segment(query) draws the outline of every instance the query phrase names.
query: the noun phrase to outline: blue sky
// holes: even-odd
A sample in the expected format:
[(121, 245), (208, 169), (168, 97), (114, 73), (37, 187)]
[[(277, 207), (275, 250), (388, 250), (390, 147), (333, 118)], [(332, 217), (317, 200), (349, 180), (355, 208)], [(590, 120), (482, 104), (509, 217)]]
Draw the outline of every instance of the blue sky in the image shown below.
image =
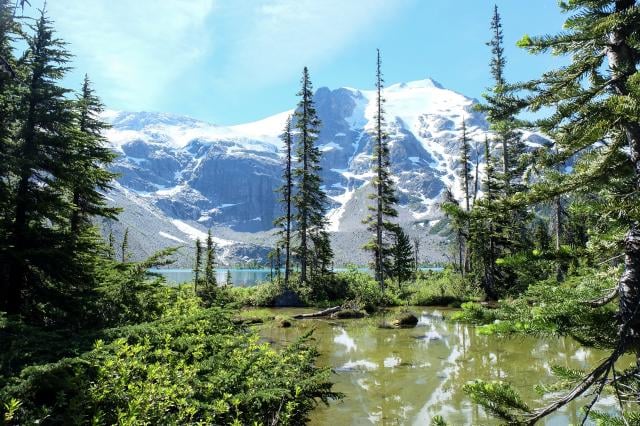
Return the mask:
[[(69, 48), (75, 56), (74, 69), (66, 81), (70, 87), (79, 87), (82, 76), (88, 72), (107, 108), (134, 111), (161, 111), (187, 115), (219, 124), (234, 124), (256, 120), (294, 107), (302, 68), (309, 66), (314, 86), (372, 88), (374, 80), (375, 48), (380, 47), (383, 57), (383, 70), (387, 84), (431, 77), (450, 89), (478, 98), (490, 83), (488, 66), (489, 49), (484, 43), (490, 38), (489, 27), (494, 1), (482, 0), (99, 0), (49, 0), (47, 7), (60, 37), (70, 43)], [(507, 59), (506, 77), (512, 81), (532, 78), (560, 63), (561, 59), (548, 56), (532, 56), (515, 47), (515, 43), (525, 32), (532, 35), (559, 32), (564, 20), (554, 0), (498, 0), (503, 21)]]

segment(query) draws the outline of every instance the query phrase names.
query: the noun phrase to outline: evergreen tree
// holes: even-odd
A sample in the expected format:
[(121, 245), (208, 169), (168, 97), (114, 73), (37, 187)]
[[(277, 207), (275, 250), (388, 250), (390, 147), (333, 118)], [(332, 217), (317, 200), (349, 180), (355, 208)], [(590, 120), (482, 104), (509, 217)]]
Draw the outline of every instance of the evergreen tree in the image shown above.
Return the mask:
[(484, 96), (486, 104), (479, 105), (478, 109), (486, 113), (491, 127), (501, 145), (502, 157), (501, 172), (502, 188), (506, 196), (520, 189), (524, 167), (522, 159), (525, 150), (525, 146), (518, 128), (521, 124), (516, 118), (516, 114), (520, 111), (522, 104), (514, 97), (514, 90), (507, 82), (504, 75), (506, 60), (504, 54), (502, 25), (501, 18), (496, 4), (490, 25), (493, 38), (486, 44), (491, 47), (492, 57), (490, 63), (490, 69), (494, 84)]
[(126, 228), (124, 233), (123, 238), (121, 245), (121, 263), (125, 263), (128, 261), (129, 257), (128, 250), (129, 252), (129, 245), (128, 241), (129, 235), (129, 230), (130, 229)]
[(115, 245), (115, 237), (113, 233), (113, 230), (110, 229), (109, 231), (107, 245), (107, 257), (112, 260), (116, 260)]
[(463, 118), (462, 125), (462, 135), (460, 155), (460, 167), (459, 173), (461, 180), (462, 190), (464, 195), (465, 209), (468, 213), (470, 211), (471, 189), (470, 187), (473, 180), (471, 168), (471, 148), (467, 137), (465, 120)]
[(67, 196), (66, 165), (73, 156), (70, 149), (72, 145), (74, 118), (71, 101), (67, 97), (69, 91), (57, 85), (66, 73), (69, 56), (62, 41), (55, 37), (50, 21), (43, 10), (32, 29), (34, 34), (26, 37), (27, 50), (22, 61), (25, 69), (24, 82), (16, 113), (21, 125), (15, 137), (10, 163), (15, 171), (15, 186), (12, 190), (8, 244), (12, 247), (7, 254), (9, 275), (6, 305), (7, 311), (15, 314), (27, 303), (33, 302), (37, 295), (68, 270), (61, 266), (70, 264), (69, 253), (66, 247), (67, 227), (72, 205)]
[(293, 179), (292, 170), (292, 148), (293, 142), (291, 117), (288, 116), (282, 138), (285, 152), (283, 178), (284, 184), (278, 189), (282, 197), (280, 200), (284, 207), (284, 215), (275, 220), (275, 224), (283, 229), (280, 231), (281, 237), (279, 243), (284, 249), (284, 254), (285, 258), (284, 265), (284, 288), (288, 290), (291, 270), (291, 250), (292, 210)]
[(16, 151), (15, 142), (15, 132), (17, 125), (17, 110), (19, 106), (19, 84), (15, 77), (16, 60), (14, 56), (13, 41), (20, 28), (13, 16), (14, 2), (10, 0), (0, 0), (0, 296), (0, 311), (6, 303), (5, 297), (11, 292), (10, 275), (11, 264), (13, 263), (12, 245), (10, 241), (11, 223), (14, 212), (14, 182), (17, 174), (16, 163), (13, 155)]
[(72, 151), (72, 157), (67, 165), (67, 177), (69, 183), (73, 206), (70, 221), (70, 235), (72, 239), (77, 235), (81, 227), (90, 226), (90, 217), (98, 217), (115, 218), (119, 209), (107, 207), (103, 193), (111, 188), (110, 184), (117, 174), (107, 171), (106, 165), (110, 164), (115, 158), (116, 154), (106, 146), (106, 139), (103, 134), (107, 127), (98, 117), (103, 110), (103, 106), (91, 87), (89, 79), (85, 76), (81, 93), (76, 102), (77, 118), (77, 132), (73, 140)]
[(491, 152), (491, 148), (488, 138), (485, 136), (484, 147), (484, 153), (486, 169), (483, 184), (483, 197), (476, 202), (470, 216), (467, 220), (468, 226), (468, 243), (473, 271), (476, 280), (489, 300), (496, 300), (498, 297), (497, 282), (499, 278), (496, 262), (498, 258), (498, 242), (500, 238), (500, 224), (503, 220), (501, 211), (497, 211), (497, 189), (499, 183), (495, 173), (495, 160)]
[(204, 279), (206, 290), (209, 292), (213, 291), (217, 286), (216, 275), (215, 266), (216, 268), (215, 251), (216, 249), (210, 229), (209, 228), (206, 242), (205, 257), (205, 281)]
[[(536, 162), (550, 170), (570, 158), (574, 158), (575, 166), (565, 175), (544, 177), (518, 198), (530, 204), (553, 201), (561, 194), (584, 195), (591, 199), (588, 208), (610, 225), (599, 235), (592, 235), (590, 243), (597, 245), (600, 238), (619, 237), (621, 253), (624, 257), (624, 271), (612, 292), (596, 300), (578, 303), (598, 307), (611, 303), (617, 297), (618, 335), (598, 334), (597, 324), (586, 326), (593, 335), (589, 339), (600, 344), (613, 341), (611, 355), (584, 376), (571, 378), (572, 390), (547, 406), (524, 413), (518, 420), (532, 424), (591, 390), (598, 396), (606, 385), (622, 403), (637, 402), (640, 342), (640, 202), (640, 81), (638, 74), (640, 63), (640, 45), (637, 37), (640, 21), (637, 2), (633, 0), (609, 0), (603, 1), (575, 0), (559, 3), (563, 12), (570, 13), (560, 34), (537, 37), (524, 36), (518, 44), (533, 53), (551, 52), (555, 55), (565, 55), (571, 59), (568, 65), (547, 72), (537, 79), (522, 85), (521, 88), (530, 91), (524, 101), (534, 113), (549, 106), (554, 111), (534, 124), (553, 139), (553, 149), (542, 150)], [(484, 399), (485, 405), (496, 407), (495, 413), (506, 413), (503, 407), (512, 401), (496, 390)], [(625, 352), (636, 356), (636, 363), (623, 373), (616, 373), (616, 362)], [(624, 228), (626, 233), (611, 232), (612, 224), (618, 229)], [(592, 407), (591, 403), (586, 406), (586, 418)], [(470, 390), (475, 394), (480, 390), (474, 387)], [(618, 419), (622, 425), (627, 420)]]
[(508, 293), (515, 294), (523, 289), (517, 286), (516, 272), (517, 259), (523, 259), (532, 246), (529, 236), (528, 227), (530, 215), (522, 203), (513, 203), (510, 197), (524, 189), (523, 183), (525, 146), (521, 139), (521, 133), (518, 129), (522, 123), (515, 118), (523, 103), (515, 97), (515, 89), (507, 83), (504, 74), (506, 60), (504, 55), (502, 25), (500, 16), (496, 5), (491, 22), (492, 39), (488, 44), (491, 48), (492, 56), (490, 63), (490, 69), (494, 82), (488, 93), (484, 95), (486, 103), (477, 108), (486, 113), (490, 126), (501, 149), (500, 167), (496, 167), (497, 162), (493, 156), (489, 156), (489, 143), (485, 144), (485, 161), (487, 165), (487, 178), (483, 206), (472, 215), (476, 223), (469, 223), (469, 239), (476, 239), (468, 242), (469, 259), (480, 261), (474, 274), (481, 282), (485, 292), (491, 292), (490, 299)]
[(390, 169), (390, 156), (388, 144), (389, 137), (385, 129), (383, 88), (384, 81), (382, 77), (380, 52), (378, 48), (376, 66), (376, 108), (374, 118), (375, 125), (373, 131), (373, 159), (372, 163), (373, 175), (371, 185), (374, 190), (369, 198), (374, 200), (374, 205), (368, 208), (374, 213), (370, 215), (363, 222), (368, 225), (368, 230), (374, 234), (373, 239), (366, 244), (364, 248), (372, 253), (374, 260), (373, 264), (375, 276), (381, 289), (384, 289), (384, 277), (391, 272), (390, 268), (392, 254), (390, 249), (391, 245), (389, 239), (394, 235), (396, 226), (389, 220), (398, 216), (395, 206), (398, 200), (395, 191)]
[(305, 66), (301, 80), (300, 100), (294, 115), (298, 137), (296, 152), (296, 167), (293, 171), (293, 176), (297, 185), (297, 191), (293, 198), (293, 205), (296, 211), (292, 219), (297, 224), (298, 244), (294, 249), (300, 263), (300, 279), (302, 283), (307, 283), (309, 279), (309, 271), (314, 265), (318, 267), (311, 270), (315, 274), (323, 274), (327, 272), (333, 255), (326, 226), (327, 222), (325, 215), (327, 207), (326, 195), (321, 188), (320, 166), (321, 152), (314, 144), (318, 136), (320, 124), (313, 101), (312, 86), (307, 68)]
[(226, 279), (225, 284), (227, 287), (231, 287), (233, 285), (231, 273), (229, 268), (228, 267), (226, 274)]
[[(459, 172), (465, 205), (465, 210), (468, 214), (471, 209), (471, 187), (473, 179), (471, 172), (471, 148), (467, 136), (465, 119), (463, 117), (462, 126), (462, 135), (460, 157), (460, 168)], [(469, 246), (466, 240), (468, 238), (469, 230), (468, 216), (464, 227), (458, 235), (459, 239), (461, 269), (462, 275), (470, 270), (470, 261)]]
[(196, 238), (196, 242), (195, 245), (196, 249), (195, 254), (195, 260), (193, 272), (194, 274), (194, 291), (197, 295), (197, 290), (200, 279), (200, 275), (202, 267), (202, 246), (200, 238)]
[(479, 156), (480, 158), (478, 142), (476, 140), (474, 143), (474, 155), (475, 159), (474, 170), (474, 176), (473, 183), (474, 181), (473, 201), (474, 206), (477, 199), (479, 189), (479, 161), (480, 163)]
[(396, 278), (398, 285), (403, 282), (408, 280), (412, 277), (414, 270), (414, 255), (410, 238), (399, 225), (394, 228), (395, 242), (392, 249), (393, 255), (393, 277)]

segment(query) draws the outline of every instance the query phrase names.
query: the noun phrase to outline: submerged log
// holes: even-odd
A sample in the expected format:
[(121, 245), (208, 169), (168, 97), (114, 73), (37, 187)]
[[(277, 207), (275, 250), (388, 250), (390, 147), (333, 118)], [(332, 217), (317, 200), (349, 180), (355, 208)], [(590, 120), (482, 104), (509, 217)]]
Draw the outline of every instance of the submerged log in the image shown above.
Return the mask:
[(330, 318), (335, 319), (353, 319), (362, 318), (366, 316), (366, 312), (359, 310), (349, 309), (345, 309), (339, 311), (332, 314), (331, 314)]
[(330, 308), (312, 313), (294, 315), (293, 318), (296, 319), (300, 319), (315, 318), (328, 316), (341, 310), (342, 310), (342, 306), (337, 306)]

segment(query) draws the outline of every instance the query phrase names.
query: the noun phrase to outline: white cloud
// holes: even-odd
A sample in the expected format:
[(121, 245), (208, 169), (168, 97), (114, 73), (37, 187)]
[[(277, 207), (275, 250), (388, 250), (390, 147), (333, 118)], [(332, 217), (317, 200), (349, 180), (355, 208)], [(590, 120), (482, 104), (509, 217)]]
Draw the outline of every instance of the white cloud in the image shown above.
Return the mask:
[(48, 9), (57, 29), (64, 40), (70, 43), (70, 51), (76, 55), (74, 63), (80, 73), (86, 72), (97, 82), (105, 99), (128, 109), (140, 109), (153, 105), (155, 100), (161, 97), (169, 84), (182, 76), (194, 62), (203, 57), (210, 48), (211, 39), (208, 35), (206, 22), (214, 7), (214, 0), (82, 0), (58, 0), (49, 2)]
[(298, 75), (304, 65), (314, 66), (321, 65), (347, 48), (366, 32), (375, 32), (375, 25), (401, 7), (407, 1), (371, 0), (274, 0), (257, 7), (251, 7), (241, 13), (251, 21), (245, 28), (244, 32), (235, 35), (225, 74), (259, 87), (288, 80), (293, 76)]

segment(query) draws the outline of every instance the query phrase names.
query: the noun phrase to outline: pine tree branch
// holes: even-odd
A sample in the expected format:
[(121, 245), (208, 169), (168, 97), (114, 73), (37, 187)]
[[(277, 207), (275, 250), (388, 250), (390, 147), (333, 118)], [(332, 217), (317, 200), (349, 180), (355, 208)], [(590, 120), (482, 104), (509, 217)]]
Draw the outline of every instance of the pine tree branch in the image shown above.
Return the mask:
[(599, 298), (584, 302), (586, 304), (592, 307), (599, 307), (603, 306), (607, 304), (613, 300), (618, 296), (618, 287), (616, 286), (607, 294), (606, 295)]

